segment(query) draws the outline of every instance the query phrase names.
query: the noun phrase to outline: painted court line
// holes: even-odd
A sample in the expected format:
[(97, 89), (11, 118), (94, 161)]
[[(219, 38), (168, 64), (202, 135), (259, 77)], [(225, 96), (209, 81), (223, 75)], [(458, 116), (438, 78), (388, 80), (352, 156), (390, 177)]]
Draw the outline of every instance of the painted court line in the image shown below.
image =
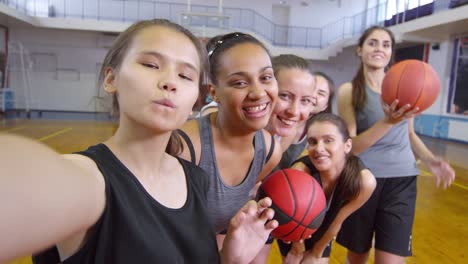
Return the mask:
[(15, 127), (17, 128), (13, 128), (4, 130), (0, 130), (0, 133), (7, 133), (19, 130), (25, 129), (27, 127)]
[[(468, 190), (468, 187), (464, 185), (454, 182), (451, 184), (461, 188), (465, 190)], [(428, 171), (421, 169), (420, 168), (421, 173), (419, 174), (422, 176), (432, 176), (432, 173), (431, 175)]]
[(60, 135), (68, 132), (73, 129), (71, 128), (67, 128), (60, 130), (48, 135), (38, 139), (38, 141), (44, 141), (59, 135)]

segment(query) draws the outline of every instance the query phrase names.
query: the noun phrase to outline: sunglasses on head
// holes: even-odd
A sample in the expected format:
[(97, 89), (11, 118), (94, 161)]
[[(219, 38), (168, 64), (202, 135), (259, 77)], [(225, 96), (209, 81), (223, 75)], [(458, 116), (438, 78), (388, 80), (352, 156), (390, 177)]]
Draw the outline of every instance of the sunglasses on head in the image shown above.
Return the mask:
[(208, 56), (210, 57), (222, 44), (238, 37), (246, 36), (250, 36), (249, 35), (239, 32), (234, 32), (232, 33), (231, 33), (224, 35), (212, 45), (208, 51)]

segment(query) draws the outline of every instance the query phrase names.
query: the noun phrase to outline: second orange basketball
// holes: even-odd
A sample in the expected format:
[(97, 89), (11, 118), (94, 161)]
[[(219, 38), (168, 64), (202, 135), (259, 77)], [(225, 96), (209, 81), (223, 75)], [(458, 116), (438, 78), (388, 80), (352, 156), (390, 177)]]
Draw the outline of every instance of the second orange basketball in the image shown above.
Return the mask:
[(439, 78), (432, 66), (424, 62), (417, 60), (404, 60), (392, 66), (387, 72), (382, 84), (382, 98), (384, 102), (390, 105), (395, 99), (399, 100), (398, 108), (408, 104), (413, 108), (418, 106), (420, 112), (424, 111), (434, 103), (438, 96), (440, 89), (440, 83)]

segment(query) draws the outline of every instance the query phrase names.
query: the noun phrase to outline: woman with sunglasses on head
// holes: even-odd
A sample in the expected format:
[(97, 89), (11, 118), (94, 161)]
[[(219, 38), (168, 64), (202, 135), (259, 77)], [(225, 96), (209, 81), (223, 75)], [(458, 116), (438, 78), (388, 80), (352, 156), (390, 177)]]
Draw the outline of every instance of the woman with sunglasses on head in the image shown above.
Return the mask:
[(347, 263), (366, 263), (375, 233), (375, 263), (405, 263), (405, 257), (412, 254), (411, 245), (416, 196), (416, 180), (419, 173), (414, 155), (418, 156), (428, 168), (437, 177), (437, 185), (440, 181), (445, 189), (453, 182), (455, 175), (449, 164), (429, 151), (413, 129), (413, 116), (419, 111), (408, 104), (397, 110), (398, 99), (389, 106), (381, 101), (382, 82), (385, 75), (385, 71), (392, 59), (394, 52), (395, 42), (393, 34), (388, 28), (373, 26), (365, 31), (360, 38), (357, 49), (357, 54), (361, 61), (360, 67), (352, 82), (343, 84), (339, 90), (338, 99), (338, 107), (339, 113), (345, 121), (353, 141), (353, 153), (357, 154), (376, 177), (377, 183), (376, 189), (367, 203), (353, 214), (345, 222), (336, 241), (348, 248)]
[(263, 44), (250, 35), (237, 32), (212, 38), (207, 45), (210, 67), (209, 77), (210, 81), (209, 87), (211, 96), (218, 106), (218, 111), (186, 123), (180, 132), (185, 144), (181, 157), (191, 161), (198, 165), (208, 173), (210, 184), (207, 197), (209, 214), (219, 238), (218, 242), (220, 247), (230, 220), (235, 213), (248, 200), (257, 183), (271, 171), (280, 159), (281, 149), (275, 145), (275, 140), (265, 129), (277, 98), (277, 85), (268, 51)]
[(115, 109), (119, 115), (119, 127), (111, 138), (82, 152), (63, 156), (34, 141), (16, 136), (0, 135), (0, 245), (0, 263), (22, 255), (36, 253), (34, 263), (249, 263), (262, 247), (269, 234), (278, 224), (271, 220), (274, 212), (269, 207), (272, 201), (268, 198), (258, 202), (248, 201), (232, 216), (222, 250), (219, 254), (215, 236), (207, 211), (208, 178), (203, 170), (191, 163), (175, 157), (180, 150), (180, 143), (175, 132), (187, 120), (198, 96), (204, 73), (206, 53), (196, 38), (186, 29), (169, 21), (156, 19), (136, 23), (118, 36), (105, 57), (99, 79), (105, 90), (113, 96)]

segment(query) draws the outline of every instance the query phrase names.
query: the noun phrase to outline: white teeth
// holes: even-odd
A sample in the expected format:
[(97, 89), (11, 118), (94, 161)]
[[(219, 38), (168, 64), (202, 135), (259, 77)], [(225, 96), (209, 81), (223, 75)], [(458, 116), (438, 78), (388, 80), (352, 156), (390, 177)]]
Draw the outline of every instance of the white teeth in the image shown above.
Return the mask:
[(293, 120), (283, 119), (279, 118), (280, 121), (289, 126), (291, 126), (295, 124), (297, 122)]
[(323, 160), (327, 158), (326, 156), (316, 156), (315, 159), (318, 160)]
[(267, 105), (267, 103), (257, 106), (250, 107), (246, 107), (245, 110), (250, 113), (255, 112), (261, 111), (265, 109)]

